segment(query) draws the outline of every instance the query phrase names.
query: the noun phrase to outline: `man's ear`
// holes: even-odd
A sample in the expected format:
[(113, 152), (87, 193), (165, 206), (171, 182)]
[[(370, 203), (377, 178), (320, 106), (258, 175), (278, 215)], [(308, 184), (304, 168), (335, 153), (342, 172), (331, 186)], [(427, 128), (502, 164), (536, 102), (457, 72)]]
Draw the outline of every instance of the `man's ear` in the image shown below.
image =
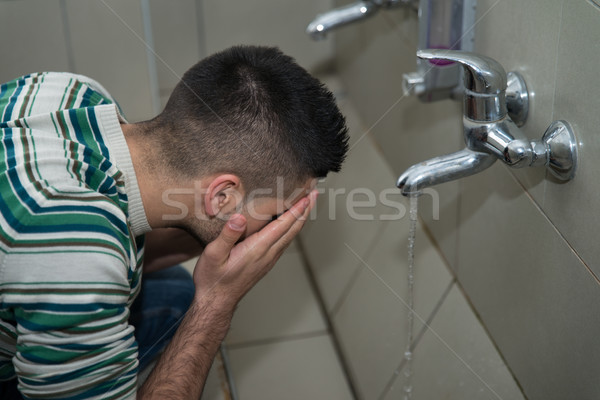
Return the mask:
[(204, 199), (204, 204), (206, 215), (210, 217), (214, 217), (220, 214), (228, 214), (236, 211), (236, 210), (243, 200), (243, 193), (240, 178), (232, 174), (222, 174), (213, 178), (208, 187)]

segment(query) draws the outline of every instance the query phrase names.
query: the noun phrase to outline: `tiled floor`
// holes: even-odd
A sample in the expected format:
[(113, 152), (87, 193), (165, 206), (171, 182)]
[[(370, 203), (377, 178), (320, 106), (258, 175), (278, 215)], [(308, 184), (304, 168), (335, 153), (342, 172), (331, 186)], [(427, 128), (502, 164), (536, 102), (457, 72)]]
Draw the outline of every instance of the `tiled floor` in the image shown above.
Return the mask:
[[(267, 399), (306, 400), (353, 399), (316, 296), (309, 280), (298, 247), (293, 243), (274, 268), (241, 302), (234, 317), (231, 328), (225, 342), (229, 371), (233, 379), (234, 388), (240, 400)], [(202, 400), (230, 400), (222, 358), (217, 356), (206, 385)], [(184, 265), (191, 271), (195, 263), (191, 261)]]

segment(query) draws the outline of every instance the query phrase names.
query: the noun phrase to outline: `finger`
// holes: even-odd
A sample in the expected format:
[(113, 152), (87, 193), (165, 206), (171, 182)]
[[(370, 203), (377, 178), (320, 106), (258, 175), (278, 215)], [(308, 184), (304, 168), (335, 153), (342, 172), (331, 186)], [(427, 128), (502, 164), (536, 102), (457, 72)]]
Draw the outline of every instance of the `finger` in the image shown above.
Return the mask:
[(309, 216), (312, 209), (315, 206), (318, 194), (318, 190), (313, 190), (307, 197), (309, 201), (309, 204), (304, 211), (304, 213), (296, 218), (296, 220), (284, 234), (270, 247), (269, 252), (276, 254), (281, 254), (291, 243), (294, 238), (301, 230)]
[(244, 233), (246, 226), (246, 218), (240, 214), (234, 214), (225, 225), (217, 238), (207, 246), (204, 252), (206, 256), (210, 257), (213, 262), (219, 263), (223, 263), (227, 260), (232, 249)]
[(257, 257), (262, 257), (270, 250), (273, 245), (279, 241), (294, 224), (298, 219), (303, 217), (305, 212), (312, 203), (308, 195), (301, 199), (288, 210), (273, 221), (268, 224), (262, 229), (244, 240), (241, 244), (244, 248), (248, 249), (246, 256), (251, 252)]
[(310, 200), (307, 195), (301, 199), (288, 210), (266, 226), (263, 230), (266, 231), (268, 237), (272, 238), (275, 241), (282, 235), (295, 223), (297, 219), (302, 217), (305, 211), (310, 205)]

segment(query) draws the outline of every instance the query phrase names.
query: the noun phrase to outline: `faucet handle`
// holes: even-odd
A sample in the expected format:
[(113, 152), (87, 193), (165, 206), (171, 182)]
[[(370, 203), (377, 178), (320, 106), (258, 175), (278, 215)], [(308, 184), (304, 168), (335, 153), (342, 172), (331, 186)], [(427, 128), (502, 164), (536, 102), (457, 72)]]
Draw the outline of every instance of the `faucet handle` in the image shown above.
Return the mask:
[(489, 123), (503, 120), (507, 115), (506, 93), (507, 85), (507, 75), (503, 67), (496, 61), (489, 57), (469, 52), (440, 49), (427, 49), (417, 51), (417, 56), (423, 59), (453, 61), (462, 65), (464, 70), (464, 117), (472, 121), (482, 123)]
[(507, 89), (507, 75), (502, 65), (492, 58), (470, 52), (441, 49), (426, 49), (417, 51), (417, 57), (424, 59), (453, 61), (459, 63), (464, 67), (465, 77), (464, 84), (466, 89), (473, 92), (483, 94), (499, 94)]

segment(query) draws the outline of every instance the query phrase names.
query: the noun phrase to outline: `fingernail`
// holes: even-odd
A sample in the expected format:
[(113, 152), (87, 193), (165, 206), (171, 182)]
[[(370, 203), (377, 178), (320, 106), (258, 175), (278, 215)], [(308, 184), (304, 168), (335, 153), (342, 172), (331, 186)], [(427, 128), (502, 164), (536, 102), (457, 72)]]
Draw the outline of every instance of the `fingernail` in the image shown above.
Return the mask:
[(228, 223), (231, 228), (235, 230), (239, 230), (243, 228), (245, 224), (245, 220), (241, 215), (237, 214), (231, 217)]

